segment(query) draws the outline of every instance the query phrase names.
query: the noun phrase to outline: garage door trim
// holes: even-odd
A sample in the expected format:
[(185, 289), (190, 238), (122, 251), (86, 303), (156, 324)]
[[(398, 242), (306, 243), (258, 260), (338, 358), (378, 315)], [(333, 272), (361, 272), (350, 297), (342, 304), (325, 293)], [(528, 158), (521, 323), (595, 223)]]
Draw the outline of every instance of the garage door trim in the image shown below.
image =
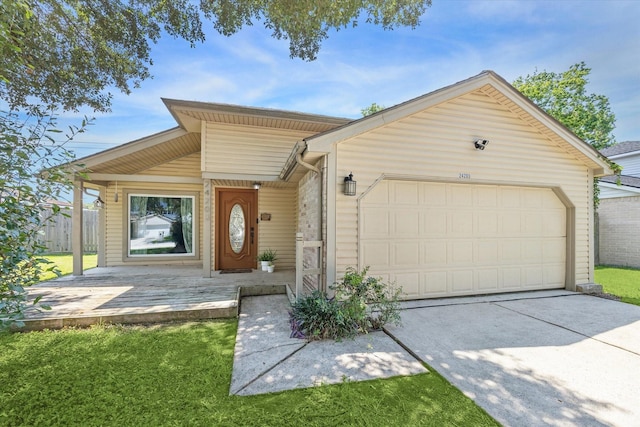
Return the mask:
[(575, 207), (560, 187), (534, 183), (484, 181), (476, 180), (470, 181), (465, 179), (453, 180), (447, 180), (439, 178), (432, 178), (382, 175), (368, 188), (358, 197), (358, 263), (360, 269), (364, 268), (363, 243), (363, 203), (368, 194), (372, 191), (381, 183), (387, 181), (402, 181), (461, 185), (511, 187), (551, 190), (555, 195), (557, 199), (565, 208), (565, 255), (564, 288), (570, 290), (575, 290)]

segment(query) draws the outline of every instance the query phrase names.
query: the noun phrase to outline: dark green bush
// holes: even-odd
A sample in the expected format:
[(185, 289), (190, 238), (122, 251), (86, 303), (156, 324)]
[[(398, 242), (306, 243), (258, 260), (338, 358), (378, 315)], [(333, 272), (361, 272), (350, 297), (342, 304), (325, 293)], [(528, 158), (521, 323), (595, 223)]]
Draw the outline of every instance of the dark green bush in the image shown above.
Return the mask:
[(380, 329), (388, 323), (400, 324), (400, 311), (399, 298), (402, 290), (392, 285), (385, 284), (380, 278), (367, 277), (367, 267), (361, 273), (349, 266), (342, 281), (335, 284), (330, 288), (334, 291), (335, 296), (331, 298), (324, 292), (316, 290), (294, 304), (290, 313), (290, 321), (292, 332), (291, 336), (311, 340), (353, 338), (358, 334)]

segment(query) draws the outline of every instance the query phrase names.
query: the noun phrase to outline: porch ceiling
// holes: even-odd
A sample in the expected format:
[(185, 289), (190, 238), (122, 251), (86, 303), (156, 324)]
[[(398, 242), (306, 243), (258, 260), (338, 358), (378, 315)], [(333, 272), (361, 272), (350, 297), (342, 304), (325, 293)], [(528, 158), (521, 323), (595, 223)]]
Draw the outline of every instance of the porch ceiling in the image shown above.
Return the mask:
[[(106, 156), (104, 161), (93, 164), (89, 163), (85, 165), (86, 170), (92, 173), (111, 174), (135, 174), (170, 161), (180, 158), (193, 153), (200, 152), (201, 145), (199, 133), (184, 133), (186, 134), (169, 139), (158, 144), (154, 144), (128, 153), (119, 153), (115, 156)], [(78, 163), (82, 163), (81, 159)]]

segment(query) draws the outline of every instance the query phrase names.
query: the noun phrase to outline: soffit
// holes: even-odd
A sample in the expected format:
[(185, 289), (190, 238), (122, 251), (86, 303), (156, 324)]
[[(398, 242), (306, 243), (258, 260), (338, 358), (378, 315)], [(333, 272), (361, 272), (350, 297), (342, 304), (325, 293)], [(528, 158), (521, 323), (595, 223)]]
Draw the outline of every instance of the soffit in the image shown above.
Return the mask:
[(491, 97), (503, 105), (558, 146), (593, 170), (596, 175), (603, 175), (611, 172), (607, 162), (599, 152), (576, 136), (562, 124), (547, 114), (502, 78), (492, 71), (485, 71), (478, 75), (444, 88), (435, 91), (386, 109), (343, 126), (306, 138), (308, 152), (327, 153), (333, 149), (332, 145), (412, 115), (464, 95), (477, 91)]
[(351, 119), (341, 118), (281, 110), (221, 104), (163, 99), (167, 107), (181, 127), (192, 132), (200, 132), (202, 121), (235, 125), (263, 127), (293, 130), (313, 134), (324, 132), (345, 124), (353, 120)]
[(185, 156), (200, 151), (200, 133), (188, 133), (158, 144), (125, 154), (119, 157), (96, 164), (88, 165), (87, 170), (92, 173), (117, 174), (134, 174)]
[[(506, 107), (521, 120), (534, 128), (554, 144), (562, 149), (574, 158), (579, 160), (595, 170), (601, 170), (603, 174), (607, 169), (602, 164), (607, 162), (595, 149), (578, 138), (562, 124), (541, 110), (540, 111), (548, 120), (555, 123), (557, 128), (564, 131), (576, 140), (571, 144), (564, 136), (553, 130), (550, 126), (521, 107), (503, 92), (491, 84), (487, 84), (480, 88), (479, 92), (486, 94), (496, 100), (502, 105)], [(530, 107), (534, 107), (540, 109), (530, 102)]]

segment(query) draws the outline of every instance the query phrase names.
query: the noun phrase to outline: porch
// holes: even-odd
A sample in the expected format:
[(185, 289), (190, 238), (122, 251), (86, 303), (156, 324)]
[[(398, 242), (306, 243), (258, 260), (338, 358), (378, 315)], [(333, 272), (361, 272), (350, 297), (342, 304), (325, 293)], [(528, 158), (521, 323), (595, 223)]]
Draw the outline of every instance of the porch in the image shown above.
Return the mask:
[(41, 304), (51, 305), (51, 310), (36, 310), (33, 306), (26, 311), (25, 329), (32, 330), (61, 328), (67, 326), (87, 326), (100, 323), (142, 323), (234, 317), (238, 315), (240, 297), (247, 296), (288, 293), (287, 288), (295, 290), (296, 275), (294, 270), (284, 270), (271, 273), (255, 270), (249, 273), (221, 273), (215, 270), (210, 278), (202, 278), (202, 266), (167, 266), (151, 266), (99, 267), (85, 271), (83, 276), (68, 276), (36, 285), (28, 289), (30, 301), (41, 295)]

